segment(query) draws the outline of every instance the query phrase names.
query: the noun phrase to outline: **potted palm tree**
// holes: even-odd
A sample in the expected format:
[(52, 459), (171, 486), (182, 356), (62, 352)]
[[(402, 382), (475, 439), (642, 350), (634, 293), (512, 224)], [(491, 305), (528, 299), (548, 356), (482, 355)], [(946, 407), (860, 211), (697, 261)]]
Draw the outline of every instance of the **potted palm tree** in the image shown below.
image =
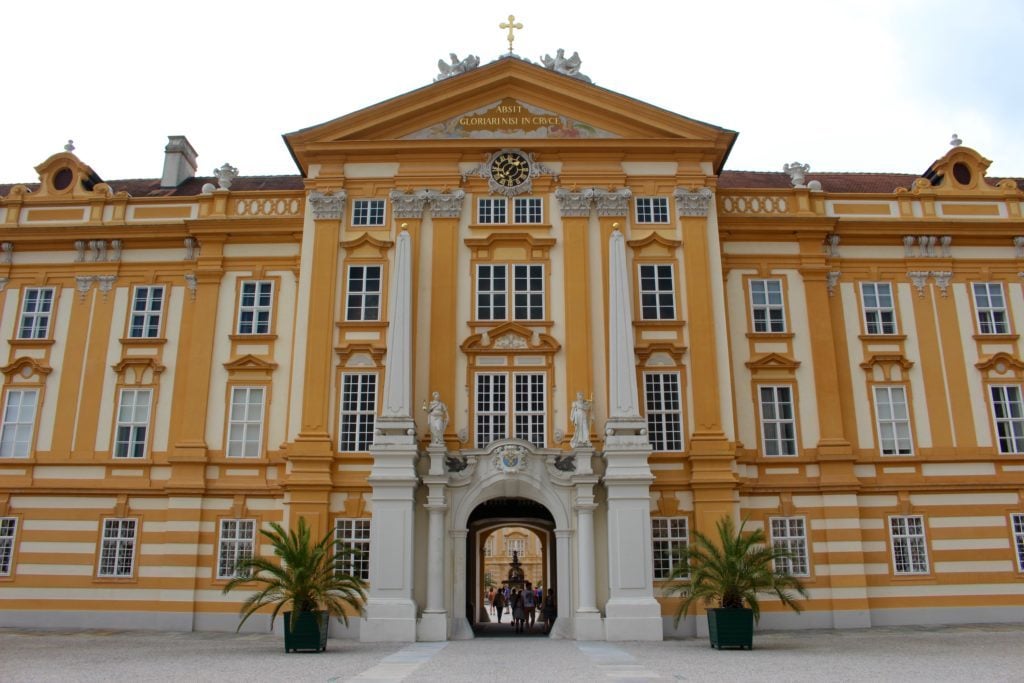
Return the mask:
[(760, 613), (759, 594), (771, 594), (798, 613), (801, 609), (791, 590), (806, 598), (809, 593), (797, 577), (776, 571), (783, 560), (792, 556), (788, 550), (773, 547), (767, 543), (763, 528), (748, 533), (744, 531), (746, 519), (737, 530), (731, 516), (725, 516), (716, 523), (718, 538), (716, 542), (699, 532), (693, 532), (694, 541), (685, 550), (685, 561), (677, 564), (670, 578), (672, 582), (666, 589), (666, 594), (685, 596), (676, 616), (676, 625), (696, 602), (716, 606), (707, 608), (711, 648), (736, 647), (751, 649), (754, 622), (759, 620)]
[(333, 615), (347, 625), (350, 611), (361, 615), (366, 596), (366, 584), (362, 579), (342, 571), (346, 557), (360, 552), (348, 547), (337, 549), (330, 531), (318, 542), (312, 543), (311, 531), (304, 518), (299, 517), (296, 529), (286, 531), (281, 525), (271, 522), (269, 531), (261, 528), (260, 533), (269, 541), (279, 562), (257, 556), (240, 561), (237, 575), (222, 590), (226, 593), (236, 588), (259, 584), (259, 588), (242, 603), (238, 630), (250, 616), (262, 608), (272, 605), (271, 625), (282, 608), (291, 607), (285, 614), (285, 652), (303, 650), (323, 651), (326, 647), (328, 616)]

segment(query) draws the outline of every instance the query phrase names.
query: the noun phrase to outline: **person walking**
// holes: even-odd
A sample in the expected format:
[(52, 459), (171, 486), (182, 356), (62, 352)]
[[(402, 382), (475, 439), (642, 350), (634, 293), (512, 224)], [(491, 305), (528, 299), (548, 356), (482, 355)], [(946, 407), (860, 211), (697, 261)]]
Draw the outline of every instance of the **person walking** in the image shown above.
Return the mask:
[(503, 591), (499, 590), (495, 592), (492, 604), (496, 610), (497, 622), (501, 623), (502, 615), (506, 605), (505, 598)]
[(522, 592), (522, 600), (524, 616), (524, 625), (529, 627), (532, 632), (535, 618), (535, 593), (528, 583)]
[(496, 591), (492, 586), (487, 592), (486, 598), (489, 608), (489, 613), (493, 615), (495, 612), (495, 608), (494, 603)]
[(525, 617), (523, 602), (523, 591), (513, 591), (512, 602), (512, 607), (513, 623), (515, 628), (515, 632), (519, 633), (523, 632)]
[(557, 615), (554, 589), (550, 588), (545, 592), (542, 613), (545, 624), (545, 633), (549, 633), (552, 627)]

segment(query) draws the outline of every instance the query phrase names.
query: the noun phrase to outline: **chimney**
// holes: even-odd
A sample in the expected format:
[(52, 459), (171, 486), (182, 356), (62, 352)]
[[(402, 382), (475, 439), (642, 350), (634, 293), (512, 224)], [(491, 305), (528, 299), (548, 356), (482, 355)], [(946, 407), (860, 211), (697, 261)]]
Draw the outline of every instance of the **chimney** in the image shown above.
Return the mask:
[(169, 142), (165, 148), (165, 156), (163, 172), (160, 187), (165, 188), (172, 188), (177, 187), (187, 179), (195, 177), (197, 166), (197, 153), (185, 136), (173, 135), (168, 137)]

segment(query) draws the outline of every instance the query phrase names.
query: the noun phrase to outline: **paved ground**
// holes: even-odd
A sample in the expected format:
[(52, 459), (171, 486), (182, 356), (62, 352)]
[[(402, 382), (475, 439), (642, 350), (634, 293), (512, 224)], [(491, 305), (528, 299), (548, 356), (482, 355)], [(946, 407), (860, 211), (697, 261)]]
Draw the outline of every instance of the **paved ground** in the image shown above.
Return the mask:
[(56, 631), (0, 629), (0, 681), (410, 681), (560, 681), (605, 681), (694, 680), (751, 681), (1024, 681), (1024, 624), (936, 628), (885, 628), (857, 631), (765, 632), (755, 635), (754, 651), (712, 651), (704, 638), (650, 643), (616, 643), (555, 641), (539, 638), (489, 638), (445, 643), (373, 644), (332, 640), (323, 654), (285, 654), (280, 636), (213, 633), (161, 633), (130, 631)]

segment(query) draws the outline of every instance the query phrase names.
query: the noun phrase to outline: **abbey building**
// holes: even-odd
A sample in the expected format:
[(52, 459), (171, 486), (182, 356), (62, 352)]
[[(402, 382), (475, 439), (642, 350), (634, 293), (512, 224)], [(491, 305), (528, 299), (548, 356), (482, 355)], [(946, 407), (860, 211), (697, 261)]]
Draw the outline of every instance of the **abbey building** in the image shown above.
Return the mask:
[(653, 639), (698, 632), (703, 615), (673, 625), (676, 603), (661, 596), (679, 549), (725, 514), (745, 518), (795, 555), (783, 570), (802, 576), (811, 592), (801, 616), (764, 604), (763, 627), (810, 628), (1016, 620), (1024, 603), (1024, 364), (1018, 326), (1024, 326), (1024, 197), (1021, 180), (987, 178), (985, 157), (958, 143), (911, 174), (814, 174), (795, 162), (776, 174), (726, 169), (736, 133), (650, 106), (563, 72), (507, 57), (483, 66), (463, 65), (434, 84), (284, 138), (300, 171), (295, 176), (245, 177), (226, 164), (211, 178), (196, 177), (196, 152), (184, 137), (170, 138), (160, 179), (107, 182), (71, 149), (43, 160), (30, 184), (0, 186), (0, 624), (233, 630), (242, 595), (221, 593), (239, 558), (265, 551), (258, 529), (304, 517), (318, 530), (367, 551), (348, 567), (371, 583), (366, 615), (334, 635), (400, 641), (467, 638), (488, 615), (483, 600), (489, 558), (509, 527), (538, 537), (534, 576), (558, 597), (554, 638)]

